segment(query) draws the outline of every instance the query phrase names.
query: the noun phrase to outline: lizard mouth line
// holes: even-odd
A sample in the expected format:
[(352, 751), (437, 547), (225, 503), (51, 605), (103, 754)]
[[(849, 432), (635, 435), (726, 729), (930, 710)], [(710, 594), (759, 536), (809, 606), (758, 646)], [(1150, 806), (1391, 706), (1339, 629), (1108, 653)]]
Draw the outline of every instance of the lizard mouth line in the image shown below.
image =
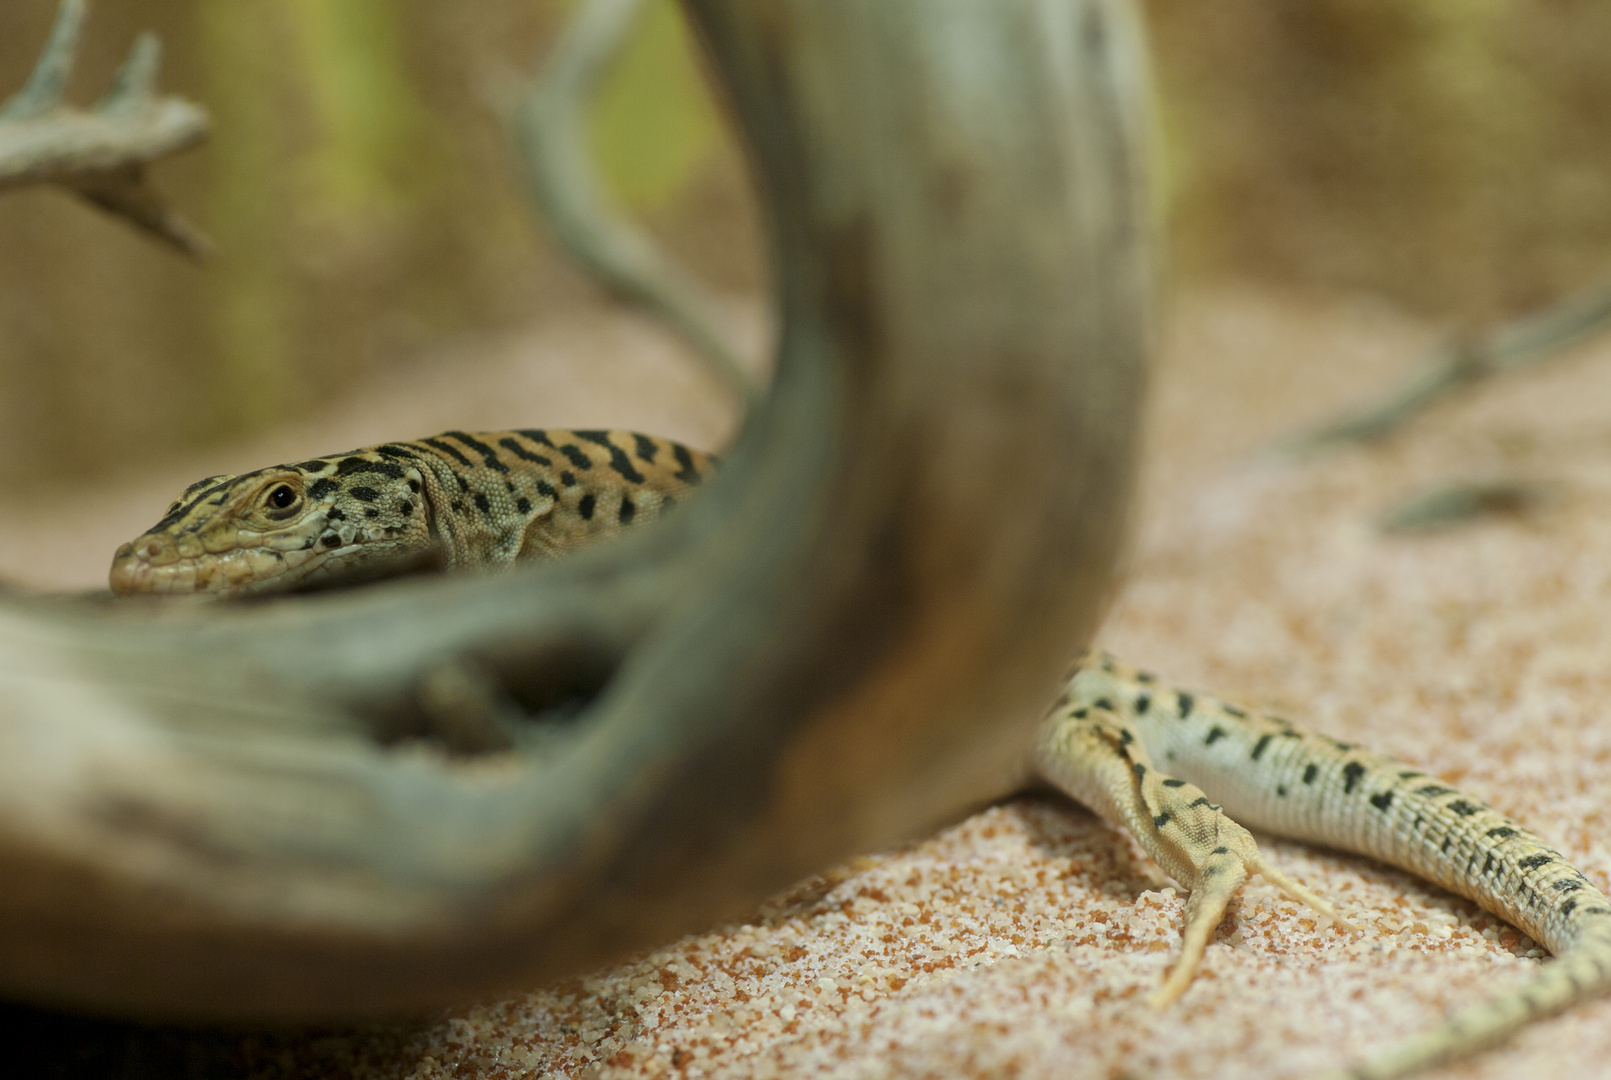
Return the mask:
[[(111, 591), (120, 594), (140, 593), (187, 594), (202, 592), (236, 595), (272, 589), (286, 589), (303, 583), (313, 576), (340, 571), (357, 556), (378, 554), (355, 543), (323, 551), (304, 549), (282, 552), (266, 546), (245, 547), (160, 564), (149, 561), (135, 551), (119, 557), (110, 570)], [(264, 572), (272, 572), (272, 582), (263, 579)]]

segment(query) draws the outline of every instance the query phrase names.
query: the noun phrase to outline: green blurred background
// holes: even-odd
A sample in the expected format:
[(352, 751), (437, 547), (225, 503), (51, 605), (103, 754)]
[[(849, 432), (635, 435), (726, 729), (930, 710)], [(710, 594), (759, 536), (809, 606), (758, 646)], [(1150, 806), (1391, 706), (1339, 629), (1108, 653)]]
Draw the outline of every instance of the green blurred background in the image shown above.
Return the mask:
[[(362, 390), (443, 346), (601, 301), (564, 263), (526, 209), (499, 121), (570, 6), (558, 0), (229, 0), (105, 0), (92, 9), (72, 93), (78, 103), (96, 98), (139, 29), (157, 30), (167, 50), (163, 86), (209, 107), (217, 125), (209, 144), (157, 168), (159, 186), (217, 242), (217, 258), (199, 269), (53, 190), (0, 197), (0, 477), (17, 493), (194, 452), (320, 411), (361, 407)], [(1457, 325), (1473, 325), (1539, 304), (1599, 277), (1611, 262), (1611, 5), (1598, 0), (1150, 0), (1175, 287), (1234, 279), (1376, 294), (1395, 305)], [(593, 118), (596, 151), (619, 199), (718, 290), (741, 296), (761, 288), (762, 263), (741, 161), (723, 129), (672, 3), (660, 0), (645, 20)], [(20, 85), (48, 31), (56, 0), (7, 0), (0, 8), (0, 95)]]

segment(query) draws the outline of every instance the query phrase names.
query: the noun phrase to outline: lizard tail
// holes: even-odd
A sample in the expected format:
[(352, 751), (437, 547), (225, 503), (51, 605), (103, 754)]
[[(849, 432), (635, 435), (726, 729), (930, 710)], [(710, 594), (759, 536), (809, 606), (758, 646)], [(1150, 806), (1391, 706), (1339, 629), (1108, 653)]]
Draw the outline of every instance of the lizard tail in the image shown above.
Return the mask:
[(1514, 990), (1458, 1011), (1446, 1024), (1407, 1038), (1367, 1061), (1326, 1080), (1394, 1080), (1497, 1044), (1529, 1023), (1611, 991), (1611, 926), (1587, 930), (1576, 946), (1545, 965), (1540, 973)]

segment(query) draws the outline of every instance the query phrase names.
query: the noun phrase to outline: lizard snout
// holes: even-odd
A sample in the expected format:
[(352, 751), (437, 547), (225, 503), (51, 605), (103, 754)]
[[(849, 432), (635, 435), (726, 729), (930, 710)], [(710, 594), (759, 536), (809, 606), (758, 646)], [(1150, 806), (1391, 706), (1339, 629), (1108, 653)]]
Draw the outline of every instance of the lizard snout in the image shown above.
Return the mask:
[(172, 540), (158, 535), (146, 535), (132, 542), (123, 544), (116, 551), (109, 576), (109, 586), (114, 593), (125, 594), (150, 591), (149, 581), (154, 567), (178, 561), (179, 554)]

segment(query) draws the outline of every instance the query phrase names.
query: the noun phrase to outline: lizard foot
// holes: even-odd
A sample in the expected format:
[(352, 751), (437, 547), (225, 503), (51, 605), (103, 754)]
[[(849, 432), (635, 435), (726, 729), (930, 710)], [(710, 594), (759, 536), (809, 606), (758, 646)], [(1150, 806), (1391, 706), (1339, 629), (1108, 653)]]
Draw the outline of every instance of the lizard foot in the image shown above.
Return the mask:
[(1159, 788), (1171, 794), (1169, 799), (1147, 799), (1148, 804), (1160, 807), (1152, 818), (1156, 832), (1153, 844), (1141, 843), (1163, 866), (1167, 858), (1170, 875), (1190, 890), (1184, 913), (1182, 954), (1163, 984), (1146, 999), (1157, 1009), (1173, 1004), (1189, 987), (1202, 961), (1206, 946), (1250, 874), (1261, 875), (1290, 898), (1314, 910), (1323, 919), (1347, 931), (1354, 929), (1327, 902), (1265, 860), (1250, 832), (1227, 817), (1194, 786), (1171, 778), (1160, 777)]
[(1089, 703), (1072, 702), (1049, 715), (1037, 748), (1037, 765), (1042, 775), (1108, 820), (1127, 827), (1144, 850), (1174, 879), (1188, 890), (1181, 956), (1162, 986), (1148, 998), (1157, 1008), (1173, 1003), (1185, 992), (1200, 967), (1207, 944), (1250, 873), (1261, 875), (1294, 900), (1309, 907), (1329, 922), (1351, 931), (1352, 927), (1326, 902), (1266, 861), (1249, 831), (1232, 820), (1196, 785), (1155, 770), (1141, 741), (1105, 698)]

